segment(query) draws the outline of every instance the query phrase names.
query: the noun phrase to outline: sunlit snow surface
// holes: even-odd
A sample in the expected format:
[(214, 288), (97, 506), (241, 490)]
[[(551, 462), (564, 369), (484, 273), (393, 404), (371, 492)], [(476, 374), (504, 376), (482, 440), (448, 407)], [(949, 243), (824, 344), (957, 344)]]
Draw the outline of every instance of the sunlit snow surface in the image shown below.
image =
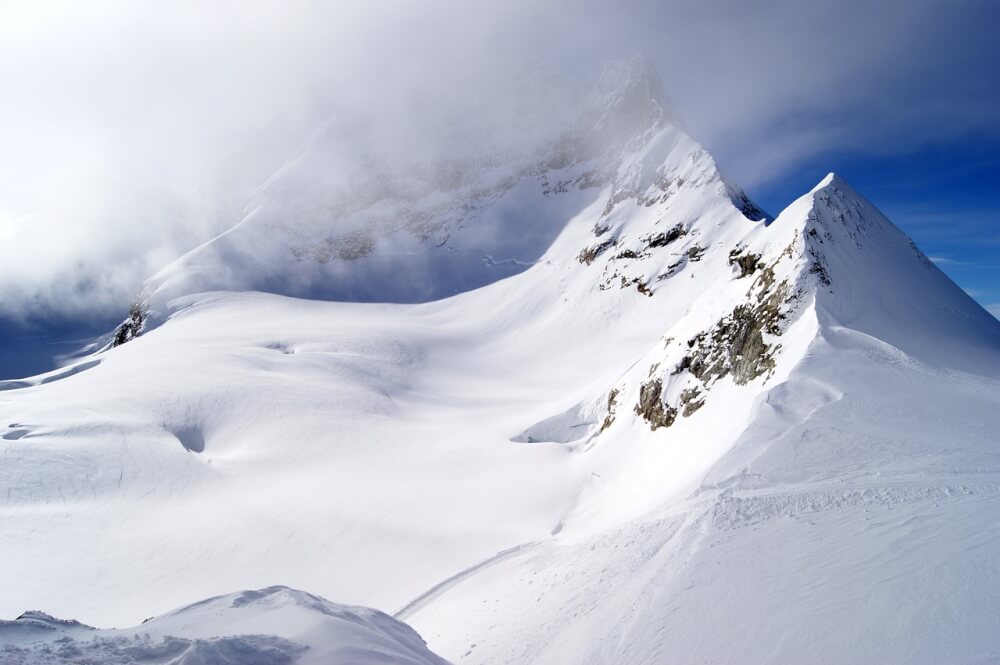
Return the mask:
[[(182, 287), (226, 268), (212, 249), (175, 265), (151, 285), (158, 326), (132, 342), (46, 375), (0, 384), (0, 572), (0, 614), (13, 617), (29, 607), (99, 626), (125, 625), (212, 594), (282, 583), (343, 602), (397, 611), (443, 658), (462, 663), (992, 662), (1000, 659), (1000, 326), (924, 257), (887, 219), (839, 178), (830, 176), (773, 220), (761, 220), (689, 137), (667, 125), (630, 147), (605, 185), (574, 190), (562, 230), (523, 272), (443, 300), (413, 304), (323, 302), (257, 292), (186, 293)], [(678, 410), (652, 430), (651, 385), (663, 415)], [(751, 370), (736, 371), (751, 348), (761, 357)], [(371, 279), (406, 281), (380, 264)], [(698, 367), (695, 351), (721, 366)], [(753, 255), (748, 274), (734, 260)], [(298, 644), (295, 634), (261, 630)]]

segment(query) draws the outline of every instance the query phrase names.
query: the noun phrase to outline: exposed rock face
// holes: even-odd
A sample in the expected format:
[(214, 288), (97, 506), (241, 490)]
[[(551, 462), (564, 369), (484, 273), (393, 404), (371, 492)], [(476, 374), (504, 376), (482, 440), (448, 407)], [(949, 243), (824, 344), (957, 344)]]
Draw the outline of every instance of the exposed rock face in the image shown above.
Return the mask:
[(683, 408), (682, 416), (686, 417), (690, 416), (704, 405), (705, 399), (701, 391), (696, 388), (690, 388), (684, 390), (680, 395), (680, 404)]
[(648, 249), (664, 247), (674, 242), (686, 234), (686, 231), (681, 224), (677, 224), (666, 232), (662, 232), (649, 236), (646, 240), (646, 245)]
[(665, 404), (662, 395), (664, 383), (658, 378), (643, 384), (640, 389), (639, 403), (635, 406), (635, 412), (646, 420), (650, 425), (651, 429), (655, 430), (660, 427), (669, 427), (675, 422), (678, 412), (676, 408)]
[(777, 323), (783, 318), (782, 309), (790, 292), (787, 282), (783, 282), (768, 295), (757, 302), (737, 306), (731, 314), (719, 321), (713, 330), (700, 333), (687, 342), (691, 352), (684, 357), (675, 370), (676, 375), (686, 370), (707, 386), (719, 379), (731, 374), (736, 385), (743, 385), (773, 369), (776, 346), (765, 341), (764, 334), (777, 336), (782, 333)]
[(590, 265), (601, 255), (616, 244), (614, 239), (610, 239), (583, 249), (578, 256), (578, 260), (585, 265)]
[[(767, 264), (761, 253), (749, 251), (741, 245), (729, 252), (728, 264), (738, 270), (737, 279), (756, 275), (741, 301), (710, 326), (682, 341), (667, 340), (665, 344), (666, 367), (673, 367), (664, 374), (658, 361), (650, 370), (650, 380), (641, 385), (636, 411), (653, 429), (670, 426), (679, 417), (690, 417), (705, 405), (713, 384), (729, 376), (736, 385), (743, 386), (762, 377), (769, 378), (775, 369), (781, 345), (778, 341), (804, 292), (810, 261), (807, 244), (796, 238)], [(686, 253), (684, 260), (695, 261), (705, 249), (694, 244)], [(779, 274), (788, 276), (779, 280)]]
[(616, 389), (611, 389), (608, 395), (606, 415), (601, 427), (600, 431), (603, 431), (609, 428), (614, 422), (617, 403), (617, 397), (620, 392)]
[(112, 347), (120, 346), (141, 335), (144, 330), (147, 315), (147, 311), (144, 304), (136, 303), (130, 307), (127, 318), (118, 327), (113, 334)]
[(663, 379), (656, 378), (642, 384), (636, 411), (655, 429), (672, 425), (679, 413), (685, 417), (690, 416), (703, 406), (712, 385), (723, 377), (731, 376), (734, 383), (744, 385), (762, 376), (769, 376), (776, 366), (776, 354), (781, 345), (772, 340), (782, 334), (781, 322), (797, 297), (786, 280), (764, 291), (756, 298), (736, 307), (711, 329), (697, 334), (686, 342), (687, 351), (667, 378), (672, 381), (682, 381), (688, 386), (679, 391), (676, 404), (666, 403)]
[(752, 201), (742, 190), (734, 190), (731, 196), (733, 203), (741, 212), (746, 218), (755, 221), (764, 221), (769, 219), (769, 215)]
[(688, 249), (687, 254), (689, 260), (693, 262), (697, 262), (701, 260), (708, 249), (697, 244), (696, 244)]
[(764, 268), (764, 265), (759, 254), (745, 253), (741, 247), (731, 251), (729, 255), (729, 263), (739, 270), (737, 277), (739, 279), (752, 275), (756, 270)]

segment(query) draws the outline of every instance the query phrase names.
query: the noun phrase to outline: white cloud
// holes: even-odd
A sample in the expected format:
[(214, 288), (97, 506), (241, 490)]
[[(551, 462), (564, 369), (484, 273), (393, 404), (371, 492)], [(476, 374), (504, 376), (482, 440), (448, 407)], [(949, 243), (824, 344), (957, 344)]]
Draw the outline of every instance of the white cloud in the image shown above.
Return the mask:
[[(738, 183), (751, 186), (780, 177), (805, 159), (831, 147), (887, 149), (903, 143), (939, 141), (966, 131), (995, 131), (997, 87), (972, 78), (993, 65), (988, 2), (971, 1), (941, 13), (939, 3), (922, 0), (859, 4), (846, 11), (841, 2), (784, 0), (767, 3), (628, 0), (623, 5), (587, 0), (477, 2), (374, 0), (264, 2), (225, 0), (218, 2), (96, 0), (88, 3), (45, 1), (0, 4), (0, 146), (0, 311), (113, 310), (124, 306), (143, 279), (168, 259), (236, 220), (245, 193), (278, 166), (336, 107), (360, 108), (397, 140), (404, 136), (420, 149), (434, 150), (433, 122), (473, 100), (492, 99), (510, 72), (537, 60), (577, 78), (595, 74), (604, 60), (643, 51), (657, 64), (686, 122)], [(488, 127), (489, 117), (471, 119)]]

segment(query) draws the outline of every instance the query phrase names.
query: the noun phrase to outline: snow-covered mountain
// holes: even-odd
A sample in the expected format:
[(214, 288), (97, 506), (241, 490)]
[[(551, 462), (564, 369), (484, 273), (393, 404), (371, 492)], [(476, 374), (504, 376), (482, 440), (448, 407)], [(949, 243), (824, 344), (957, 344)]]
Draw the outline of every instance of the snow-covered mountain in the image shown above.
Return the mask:
[(113, 348), (46, 375), (1, 383), (0, 570), (6, 571), (0, 615), (32, 607), (95, 624), (128, 623), (211, 594), (281, 582), (348, 603), (397, 610), (444, 657), (459, 663), (848, 662), (989, 662), (1000, 658), (1000, 530), (994, 517), (1000, 504), (1000, 324), (959, 289), (869, 202), (833, 173), (772, 219), (723, 178), (711, 157), (681, 129), (647, 65), (638, 60), (610, 69), (555, 135), (545, 123), (529, 147), (515, 154), (477, 153), (460, 161), (366, 166), (329, 182), (319, 170), (338, 133), (322, 133), (256, 193), (244, 221), (152, 277)]
[[(438, 129), (434, 151), (402, 148), (388, 140), (357, 139), (358, 127), (332, 120), (250, 198), (245, 218), (228, 231), (176, 261), (151, 279), (142, 296), (158, 305), (179, 294), (211, 290), (258, 290), (293, 296), (355, 301), (420, 302), (456, 294), (522, 271), (533, 264), (563, 229), (567, 220), (588, 205), (615, 176), (624, 156), (635, 152), (675, 119), (658, 77), (645, 60), (637, 58), (629, 63), (610, 64), (592, 87), (583, 90), (545, 75), (525, 82), (511, 95), (526, 102), (498, 112), (493, 99), (483, 103), (494, 125), (511, 128), (518, 138), (468, 135), (464, 123)], [(536, 101), (543, 93), (556, 99), (545, 104)]]
[(99, 630), (71, 620), (60, 620), (40, 612), (26, 612), (12, 621), (0, 621), (0, 663), (7, 665), (41, 665), (53, 663), (91, 663), (133, 665), (175, 664), (180, 665), (283, 665), (294, 662), (304, 665), (383, 665), (388, 662), (403, 665), (448, 665), (428, 650), (422, 639), (410, 627), (374, 609), (338, 605), (314, 595), (284, 587), (270, 587), (211, 598), (145, 621), (132, 628)]

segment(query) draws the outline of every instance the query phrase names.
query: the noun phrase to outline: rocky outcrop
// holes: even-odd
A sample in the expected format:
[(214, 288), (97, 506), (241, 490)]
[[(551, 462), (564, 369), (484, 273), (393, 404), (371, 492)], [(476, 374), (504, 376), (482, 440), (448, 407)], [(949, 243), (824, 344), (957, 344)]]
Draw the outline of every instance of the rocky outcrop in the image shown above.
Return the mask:
[(686, 234), (686, 231), (682, 224), (677, 224), (667, 231), (650, 235), (645, 240), (647, 249), (665, 247), (676, 241)]
[(661, 427), (670, 427), (676, 420), (679, 411), (675, 407), (665, 404), (663, 397), (663, 384), (661, 379), (655, 378), (641, 385), (640, 390), (639, 401), (635, 408), (635, 413), (643, 418), (650, 426), (653, 431)]
[[(805, 275), (808, 261), (796, 253), (797, 242), (793, 242), (766, 265), (761, 255), (740, 246), (730, 252), (728, 262), (738, 270), (737, 279), (756, 275), (743, 300), (722, 316), (711, 326), (681, 341), (670, 338), (665, 343), (666, 366), (673, 368), (665, 373), (657, 361), (650, 370), (649, 379), (641, 385), (635, 411), (654, 429), (672, 426), (678, 417), (690, 417), (704, 406), (714, 383), (728, 377), (738, 386), (744, 386), (757, 379), (770, 377), (776, 368), (781, 336), (804, 292), (798, 275)], [(685, 259), (693, 260), (690, 249)], [(791, 275), (780, 280), (778, 274)], [(696, 244), (692, 249), (701, 250)]]
[(775, 364), (774, 353), (778, 345), (766, 342), (765, 335), (779, 336), (782, 332), (778, 324), (784, 317), (782, 306), (786, 304), (790, 290), (788, 283), (783, 282), (766, 296), (753, 303), (739, 305), (727, 316), (720, 320), (712, 330), (700, 333), (686, 342), (690, 350), (675, 368), (674, 374), (689, 372), (706, 386), (731, 374), (736, 385), (743, 385), (774, 369)]
[(148, 313), (145, 305), (141, 303), (134, 303), (130, 308), (127, 318), (114, 330), (111, 346), (114, 347), (120, 346), (140, 336), (144, 330)]
[(615, 239), (609, 239), (600, 243), (583, 249), (579, 254), (577, 258), (579, 262), (589, 266), (601, 255), (616, 244)]
[(737, 278), (740, 279), (751, 275), (759, 269), (765, 268), (759, 254), (745, 253), (745, 248), (737, 248), (729, 252), (729, 264), (735, 267), (738, 271)]
[(617, 398), (619, 393), (618, 389), (612, 388), (608, 395), (606, 415), (602, 423), (600, 430), (602, 432), (608, 429), (613, 423), (615, 419), (615, 415), (617, 404)]

